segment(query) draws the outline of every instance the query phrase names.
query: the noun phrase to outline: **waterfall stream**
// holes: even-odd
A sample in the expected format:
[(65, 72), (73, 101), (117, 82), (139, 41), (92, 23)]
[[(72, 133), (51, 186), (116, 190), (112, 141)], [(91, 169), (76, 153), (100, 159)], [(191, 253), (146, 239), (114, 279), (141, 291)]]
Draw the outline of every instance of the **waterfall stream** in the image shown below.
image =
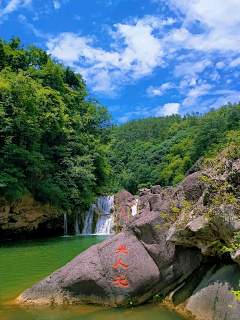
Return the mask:
[(68, 235), (67, 224), (67, 215), (68, 214), (64, 213), (64, 236), (67, 236)]
[(76, 235), (79, 235), (80, 233), (79, 225), (78, 218), (79, 214), (80, 213), (76, 212), (75, 223), (75, 229)]
[(138, 198), (137, 200), (136, 198), (136, 204), (131, 207), (132, 212), (132, 216), (136, 215), (137, 213), (137, 212)]
[(98, 204), (97, 202), (98, 207), (102, 210), (103, 214), (99, 217), (98, 218), (95, 230), (95, 234), (111, 234), (115, 233), (113, 231), (114, 219), (112, 214), (111, 213), (111, 209), (114, 205), (114, 196), (103, 196), (98, 198)]
[(94, 210), (96, 207), (95, 203), (94, 205), (93, 203), (91, 207), (85, 214), (85, 218), (84, 227), (82, 233), (83, 234), (92, 234), (92, 230), (93, 214)]
[(95, 229), (94, 234), (114, 234), (113, 228), (114, 224), (114, 218), (112, 213), (111, 212), (111, 208), (114, 207), (114, 196), (102, 196), (98, 198), (98, 200), (97, 205), (92, 205), (92, 206), (89, 211), (86, 212), (84, 226), (82, 234), (92, 234), (92, 229), (93, 219), (94, 209), (97, 207), (101, 209), (101, 215), (98, 216), (98, 218)]

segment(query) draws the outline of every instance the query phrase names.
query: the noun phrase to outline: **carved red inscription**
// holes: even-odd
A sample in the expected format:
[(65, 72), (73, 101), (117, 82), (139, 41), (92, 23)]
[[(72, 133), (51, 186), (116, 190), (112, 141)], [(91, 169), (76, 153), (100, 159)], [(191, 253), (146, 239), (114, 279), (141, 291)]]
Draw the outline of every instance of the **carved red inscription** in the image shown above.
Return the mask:
[(121, 252), (125, 253), (126, 254), (130, 254), (126, 251), (127, 249), (126, 245), (120, 245), (115, 253), (117, 254)]
[(130, 267), (121, 263), (122, 258), (121, 257), (118, 261), (113, 267), (115, 268), (119, 267), (117, 266), (120, 265), (126, 269), (127, 269)]
[(124, 274), (123, 273), (123, 277), (121, 278), (118, 276), (117, 275), (115, 280), (113, 280), (113, 283), (117, 284), (116, 285), (116, 287), (120, 286), (127, 287), (129, 286), (129, 283), (126, 283), (126, 279), (127, 280)]

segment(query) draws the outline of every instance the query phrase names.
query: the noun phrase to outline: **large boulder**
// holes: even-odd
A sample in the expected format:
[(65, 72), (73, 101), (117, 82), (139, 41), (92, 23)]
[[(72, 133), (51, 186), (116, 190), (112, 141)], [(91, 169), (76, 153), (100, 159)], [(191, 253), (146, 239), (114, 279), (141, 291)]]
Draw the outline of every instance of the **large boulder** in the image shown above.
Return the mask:
[[(187, 247), (198, 247), (201, 251), (203, 255), (216, 255), (216, 243), (223, 241), (229, 246), (230, 246), (235, 233), (240, 231), (240, 221), (238, 217), (238, 212), (234, 205), (221, 205), (218, 213), (217, 211), (210, 222), (206, 217), (200, 216), (194, 218), (193, 216), (191, 221), (185, 224), (182, 228), (178, 220), (169, 230), (167, 237), (167, 241), (172, 244), (177, 245), (183, 245)], [(233, 253), (232, 256), (234, 261), (239, 262), (239, 255)]]
[[(19, 302), (49, 303), (53, 297), (54, 301), (60, 303), (67, 300), (73, 303), (90, 303), (114, 306), (130, 306), (130, 301), (136, 305), (142, 303), (150, 298), (157, 293), (166, 293), (184, 280), (195, 270), (200, 266), (202, 259), (202, 255), (198, 249), (188, 249), (181, 247), (177, 247), (166, 243), (166, 239), (167, 227), (164, 227), (165, 221), (158, 213), (146, 211), (138, 214), (131, 219), (126, 224), (126, 229), (121, 233), (97, 245), (93, 246), (79, 255), (66, 265), (41, 281), (28, 289), (17, 298)], [(159, 228), (155, 228), (156, 225), (162, 226)]]
[(116, 207), (117, 207), (117, 209), (121, 206), (131, 204), (134, 200), (134, 196), (129, 192), (123, 189), (119, 191), (115, 194), (114, 198)]
[(230, 291), (233, 290), (237, 291), (240, 289), (238, 285), (240, 278), (240, 267), (236, 264), (230, 264), (226, 265), (223, 265), (219, 267), (215, 266), (204, 276), (202, 280), (194, 291), (192, 295), (188, 301), (185, 309), (189, 311), (199, 320), (236, 320), (240, 318), (240, 301), (236, 301), (234, 294)]
[(138, 202), (137, 201), (133, 195), (129, 192), (125, 190), (121, 190), (114, 196), (116, 210), (114, 215), (115, 219), (114, 218), (115, 226), (115, 232), (117, 233), (121, 232), (125, 225), (127, 220), (131, 218), (132, 216), (132, 206), (136, 204)]

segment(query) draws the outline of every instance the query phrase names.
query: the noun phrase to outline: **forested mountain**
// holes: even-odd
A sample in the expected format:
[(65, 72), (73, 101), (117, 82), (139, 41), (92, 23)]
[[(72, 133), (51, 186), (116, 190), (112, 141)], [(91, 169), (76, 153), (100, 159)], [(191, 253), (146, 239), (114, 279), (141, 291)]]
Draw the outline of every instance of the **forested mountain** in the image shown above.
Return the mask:
[(111, 126), (110, 115), (105, 107), (99, 105), (97, 101), (90, 98), (86, 90), (85, 83), (80, 75), (67, 68), (55, 61), (44, 51), (33, 46), (24, 49), (20, 44), (20, 39), (13, 37), (9, 43), (0, 40), (0, 197), (4, 196), (9, 202), (21, 198), (24, 194), (31, 193), (35, 199), (44, 202), (48, 202), (61, 209), (70, 210), (75, 206), (88, 207), (93, 200), (97, 191), (105, 183), (109, 170), (106, 155), (106, 149), (111, 137), (108, 130)]
[(185, 178), (184, 174), (199, 158), (203, 156), (208, 158), (215, 155), (224, 148), (233, 140), (240, 142), (239, 138), (240, 132), (240, 104), (229, 104), (217, 110), (211, 109), (210, 112), (204, 115), (197, 113), (188, 114), (183, 117), (176, 115), (156, 118), (152, 117), (145, 119), (133, 120), (119, 126), (115, 126), (113, 132), (114, 139), (112, 141), (108, 157), (111, 165), (113, 169), (111, 186), (110, 191), (114, 193), (123, 188), (135, 194), (138, 188), (145, 186), (148, 187), (155, 184), (159, 184), (163, 186), (172, 185), (179, 183)]
[(204, 115), (197, 113), (188, 114), (183, 117), (179, 115), (134, 120), (112, 128), (110, 115), (105, 107), (99, 105), (98, 101), (90, 98), (81, 75), (75, 73), (70, 69), (52, 59), (46, 52), (33, 46), (24, 49), (20, 44), (20, 38), (12, 38), (9, 43), (0, 40), (0, 197), (5, 196), (10, 202), (30, 192), (36, 200), (49, 203), (64, 210), (70, 210), (77, 206), (88, 207), (97, 193), (114, 193), (123, 188), (135, 194), (138, 188), (158, 184), (163, 186), (174, 185), (182, 181), (187, 170), (201, 157), (210, 157), (215, 155), (233, 141), (239, 141), (240, 123), (240, 104), (229, 104)]

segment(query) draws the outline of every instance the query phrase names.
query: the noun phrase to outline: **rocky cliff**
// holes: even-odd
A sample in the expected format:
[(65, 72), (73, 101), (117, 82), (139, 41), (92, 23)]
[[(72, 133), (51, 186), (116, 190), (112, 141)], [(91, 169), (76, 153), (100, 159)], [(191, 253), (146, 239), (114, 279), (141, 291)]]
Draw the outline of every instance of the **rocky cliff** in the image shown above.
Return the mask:
[(162, 190), (161, 186), (154, 186), (151, 190), (145, 189), (140, 190), (140, 198), (138, 203), (139, 213), (132, 217), (131, 208), (136, 200), (131, 194), (124, 190), (119, 191), (115, 198), (116, 207), (115, 220), (116, 227), (119, 233), (115, 236), (90, 248), (79, 255), (66, 265), (22, 293), (18, 298), (18, 302), (50, 303), (53, 298), (56, 303), (91, 303), (114, 306), (127, 306), (140, 304), (154, 297), (165, 298), (164, 303), (189, 316), (201, 320), (231, 320), (239, 318), (240, 310), (240, 301), (236, 300), (231, 290), (239, 291), (240, 269), (239, 252), (240, 216), (239, 206), (240, 198), (240, 159), (226, 153), (221, 155), (205, 170), (191, 174), (175, 188), (169, 188)]
[(16, 201), (12, 203), (7, 202), (5, 198), (0, 198), (0, 219), (1, 239), (17, 239), (21, 237), (37, 237), (63, 235), (63, 214), (53, 207), (48, 204), (44, 205), (37, 201), (30, 195), (24, 195), (21, 201)]

